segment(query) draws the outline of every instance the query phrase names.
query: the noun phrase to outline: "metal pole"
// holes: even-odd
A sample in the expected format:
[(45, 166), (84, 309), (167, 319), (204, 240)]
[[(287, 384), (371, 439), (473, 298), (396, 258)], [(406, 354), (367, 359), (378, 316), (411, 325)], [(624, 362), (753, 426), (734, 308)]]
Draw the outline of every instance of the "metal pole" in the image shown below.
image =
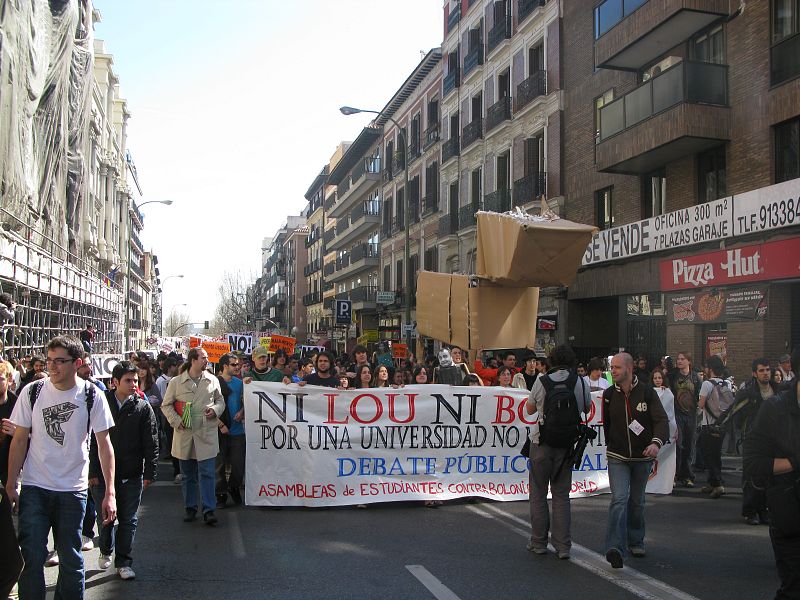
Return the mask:
[[(130, 318), (129, 314), (130, 308), (131, 270), (131, 237), (132, 222), (131, 209), (130, 205), (126, 202), (127, 222), (127, 238), (126, 242), (127, 246), (126, 283), (126, 289), (124, 303), (124, 308), (125, 312), (124, 319), (124, 337), (120, 351), (124, 353), (128, 344), (130, 327)], [(129, 202), (133, 202), (131, 199)]]

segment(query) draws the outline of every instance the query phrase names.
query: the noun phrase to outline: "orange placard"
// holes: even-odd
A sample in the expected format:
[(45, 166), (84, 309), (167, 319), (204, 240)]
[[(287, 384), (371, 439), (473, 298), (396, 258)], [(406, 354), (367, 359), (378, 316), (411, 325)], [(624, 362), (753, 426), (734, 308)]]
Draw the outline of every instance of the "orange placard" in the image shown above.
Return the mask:
[(226, 342), (220, 342), (206, 341), (202, 343), (202, 348), (208, 353), (209, 362), (214, 363), (218, 363), (220, 358), (225, 354), (231, 351), (230, 343)]
[(296, 342), (295, 338), (277, 335), (273, 334), (270, 339), (269, 352), (274, 353), (279, 350), (284, 350), (288, 356), (294, 354)]
[(408, 354), (408, 349), (407, 344), (403, 343), (392, 343), (392, 359), (402, 359), (407, 358)]
[(201, 346), (202, 342), (201, 338), (193, 336), (189, 336), (189, 349), (194, 348), (200, 346)]

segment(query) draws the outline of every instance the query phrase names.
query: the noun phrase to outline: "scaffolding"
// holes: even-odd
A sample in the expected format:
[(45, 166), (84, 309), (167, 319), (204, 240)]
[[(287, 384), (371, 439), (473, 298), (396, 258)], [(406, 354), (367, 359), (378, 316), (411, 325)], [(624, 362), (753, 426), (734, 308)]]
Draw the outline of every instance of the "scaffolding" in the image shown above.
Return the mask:
[(26, 222), (0, 207), (4, 228), (0, 232), (0, 284), (3, 292), (10, 294), (17, 305), (14, 322), (5, 324), (2, 331), (2, 342), (5, 353), (12, 350), (19, 356), (43, 352), (49, 340), (59, 334), (77, 335), (90, 324), (96, 328), (93, 345), (94, 351), (102, 354), (122, 351), (123, 325), (123, 286), (107, 273), (103, 273), (98, 267), (71, 253), (46, 232), (37, 229), (30, 219)]

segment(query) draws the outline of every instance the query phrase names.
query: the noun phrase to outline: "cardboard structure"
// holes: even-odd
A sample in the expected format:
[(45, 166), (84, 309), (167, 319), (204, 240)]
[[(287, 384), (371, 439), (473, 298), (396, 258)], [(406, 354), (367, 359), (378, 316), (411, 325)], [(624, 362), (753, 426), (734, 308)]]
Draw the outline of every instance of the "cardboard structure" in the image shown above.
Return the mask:
[(477, 242), (476, 275), (493, 283), (509, 287), (554, 286), (569, 286), (575, 278), (586, 248), (597, 229), (593, 226), (576, 223), (558, 218), (543, 205), (542, 217), (484, 212), (477, 213)]
[(470, 276), (436, 273), (423, 271), (419, 273), (417, 289), (417, 329), (420, 334), (466, 348), (510, 348), (535, 347), (535, 322), (538, 311), (539, 288), (499, 287), (482, 281), (471, 288)]

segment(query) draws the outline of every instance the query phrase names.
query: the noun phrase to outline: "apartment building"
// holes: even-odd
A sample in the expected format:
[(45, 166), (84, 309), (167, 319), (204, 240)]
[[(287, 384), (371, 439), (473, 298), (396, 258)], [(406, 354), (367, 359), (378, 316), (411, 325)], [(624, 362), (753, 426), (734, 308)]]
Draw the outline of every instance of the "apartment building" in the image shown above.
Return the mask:
[(585, 357), (621, 348), (652, 358), (685, 350), (693, 353), (698, 364), (710, 354), (727, 354), (728, 365), (739, 378), (749, 375), (751, 358), (763, 356), (773, 360), (800, 342), (800, 292), (796, 264), (800, 242), (798, 203), (800, 190), (800, 3), (796, 0), (740, 3), (723, 0), (607, 0), (563, 3), (563, 37), (565, 213), (569, 219), (596, 224), (601, 230), (586, 252), (582, 271), (568, 291), (568, 338)]
[(301, 302), (307, 288), (306, 280), (302, 274), (307, 264), (307, 253), (304, 247), (308, 232), (306, 228), (306, 217), (301, 215), (287, 217), (286, 221), (273, 237), (264, 239), (262, 253), (264, 259), (262, 275), (257, 281), (253, 290), (256, 325), (263, 325), (262, 331), (275, 331), (287, 336), (300, 331), (298, 323), (301, 322), (305, 332), (306, 314)]
[(307, 250), (305, 245), (309, 232), (305, 216), (301, 215), (297, 217), (290, 217), (290, 224), (292, 219), (297, 219), (293, 228), (289, 230), (284, 246), (287, 262), (287, 330), (291, 337), (296, 337), (307, 330), (307, 314), (304, 302), (308, 288), (309, 263)]
[(321, 170), (308, 189), (305, 196), (308, 203), (304, 212), (307, 222), (308, 233), (305, 242), (307, 261), (304, 272), (307, 282), (306, 286), (307, 290), (302, 300), (306, 313), (306, 330), (303, 335), (310, 343), (314, 343), (317, 332), (322, 329), (323, 305), (322, 301), (324, 248), (323, 237), (325, 221), (323, 209), (324, 195), (330, 167), (326, 164)]

